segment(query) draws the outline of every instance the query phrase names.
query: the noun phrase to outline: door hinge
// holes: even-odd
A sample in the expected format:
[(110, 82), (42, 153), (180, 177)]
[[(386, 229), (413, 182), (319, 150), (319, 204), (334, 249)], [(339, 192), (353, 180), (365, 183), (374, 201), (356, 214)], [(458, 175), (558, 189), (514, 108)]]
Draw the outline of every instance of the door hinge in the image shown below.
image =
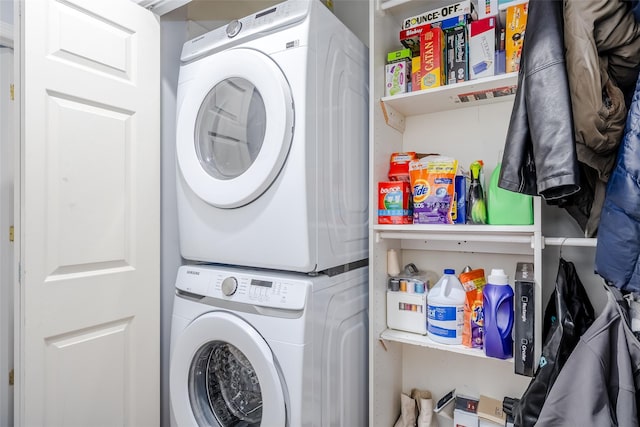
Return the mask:
[(9, 240), (10, 242), (14, 242), (14, 226), (10, 226), (9, 229)]
[(10, 84), (10, 100), (13, 101), (14, 101), (15, 97), (14, 88), (14, 84)]
[(14, 385), (14, 369), (11, 369), (9, 373), (9, 385), (12, 386)]

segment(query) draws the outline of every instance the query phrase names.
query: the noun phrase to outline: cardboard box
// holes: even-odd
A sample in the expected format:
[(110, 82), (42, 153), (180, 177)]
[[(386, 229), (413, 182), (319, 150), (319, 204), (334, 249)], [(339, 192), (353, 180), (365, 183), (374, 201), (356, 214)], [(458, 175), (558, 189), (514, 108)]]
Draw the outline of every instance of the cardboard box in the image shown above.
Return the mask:
[(411, 186), (409, 182), (401, 181), (378, 182), (378, 224), (413, 224), (413, 211), (411, 201)]
[(479, 421), (477, 412), (478, 404), (478, 400), (473, 398), (459, 395), (457, 395), (456, 398), (454, 413), (454, 426), (459, 427), (479, 427)]
[(515, 72), (519, 71), (521, 54), (525, 36), (525, 32), (528, 14), (528, 3), (524, 3), (508, 6), (506, 12), (506, 20), (505, 24), (506, 28), (505, 42), (506, 60), (506, 72)]
[(415, 57), (420, 55), (420, 37), (423, 31), (427, 31), (431, 28), (431, 24), (427, 24), (419, 26), (401, 30), (399, 36), (400, 41), (403, 46), (411, 50), (412, 55), (410, 56)]
[(505, 425), (506, 417), (502, 407), (502, 401), (485, 396), (480, 395), (478, 406), (478, 415), (480, 427), (502, 427)]
[(514, 373), (532, 377), (534, 372), (535, 319), (535, 290), (534, 267), (533, 263), (518, 262), (516, 267), (515, 280), (515, 296), (514, 300), (515, 304), (514, 323)]
[(472, 4), (478, 19), (483, 19), (490, 16), (495, 16), (499, 14), (498, 4), (498, 0), (472, 0)]
[(469, 26), (469, 71), (470, 79), (492, 76), (495, 74), (495, 55), (496, 33), (497, 17), (490, 17), (480, 20), (471, 22)]
[(404, 49), (388, 53), (387, 60), (388, 63), (385, 67), (385, 96), (392, 96), (400, 93), (404, 93), (410, 91), (411, 81), (411, 56), (412, 54), (410, 49)]
[(470, 15), (472, 12), (471, 0), (464, 0), (459, 2), (434, 9), (405, 19), (402, 24), (402, 29), (406, 29), (428, 24), (463, 15)]
[(467, 32), (466, 26), (458, 26), (453, 28), (445, 30), (446, 48), (446, 84), (452, 84), (462, 82), (468, 80)]
[(444, 62), (445, 56), (443, 31), (439, 28), (431, 28), (421, 34), (420, 52), (421, 64), (421, 89), (427, 89), (444, 85), (445, 83), (445, 66)]

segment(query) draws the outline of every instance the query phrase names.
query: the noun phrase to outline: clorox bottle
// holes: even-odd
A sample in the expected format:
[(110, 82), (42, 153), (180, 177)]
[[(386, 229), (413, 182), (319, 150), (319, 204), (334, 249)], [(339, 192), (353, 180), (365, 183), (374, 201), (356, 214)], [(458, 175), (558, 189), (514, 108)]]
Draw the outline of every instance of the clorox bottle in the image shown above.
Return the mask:
[(511, 287), (508, 283), (508, 277), (502, 269), (492, 269), (491, 273), (488, 277), (487, 283), (483, 289), (484, 333), (484, 344), (485, 354), (489, 357), (493, 357), (501, 359), (506, 359), (512, 357), (513, 353), (513, 347), (512, 330), (514, 319), (514, 293)]
[(466, 294), (465, 290), (458, 278), (456, 277), (454, 269), (445, 269), (443, 275), (429, 292), (427, 298), (428, 311), (427, 328), (428, 337), (436, 342), (447, 344), (461, 344), (464, 316), (464, 306)]

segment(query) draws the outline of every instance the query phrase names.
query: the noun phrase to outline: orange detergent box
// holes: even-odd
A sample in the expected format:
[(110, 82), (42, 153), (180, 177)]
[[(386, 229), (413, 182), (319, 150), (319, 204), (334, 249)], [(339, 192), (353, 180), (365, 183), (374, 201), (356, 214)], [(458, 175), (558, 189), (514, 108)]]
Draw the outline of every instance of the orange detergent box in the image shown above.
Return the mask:
[(441, 28), (434, 27), (422, 32), (420, 45), (421, 79), (421, 89), (426, 89), (440, 86), (445, 84), (445, 66), (444, 62), (445, 54), (445, 48), (443, 32)]
[(525, 32), (528, 14), (528, 3), (524, 3), (508, 6), (506, 12), (506, 35), (505, 39), (506, 61), (506, 72), (515, 72), (519, 71), (522, 48), (524, 42)]
[(413, 214), (411, 198), (411, 186), (409, 182), (403, 181), (391, 181), (387, 182), (378, 182), (378, 224), (413, 224)]

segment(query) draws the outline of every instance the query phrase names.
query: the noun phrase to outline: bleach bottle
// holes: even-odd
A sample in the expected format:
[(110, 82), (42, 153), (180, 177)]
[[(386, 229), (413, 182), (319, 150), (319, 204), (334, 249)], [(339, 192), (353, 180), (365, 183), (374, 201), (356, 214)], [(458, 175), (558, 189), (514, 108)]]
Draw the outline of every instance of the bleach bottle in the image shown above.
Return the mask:
[(461, 344), (464, 318), (464, 306), (466, 295), (465, 289), (455, 274), (455, 270), (451, 269), (445, 269), (443, 275), (429, 292), (427, 296), (427, 311), (428, 315), (427, 322), (427, 329), (428, 337), (436, 342), (447, 344)]
[(508, 277), (502, 269), (492, 269), (486, 284), (483, 289), (484, 333), (484, 348), (486, 356), (502, 359), (506, 359), (512, 357), (513, 353), (513, 347), (512, 330), (514, 319), (514, 293), (511, 287), (508, 283)]

